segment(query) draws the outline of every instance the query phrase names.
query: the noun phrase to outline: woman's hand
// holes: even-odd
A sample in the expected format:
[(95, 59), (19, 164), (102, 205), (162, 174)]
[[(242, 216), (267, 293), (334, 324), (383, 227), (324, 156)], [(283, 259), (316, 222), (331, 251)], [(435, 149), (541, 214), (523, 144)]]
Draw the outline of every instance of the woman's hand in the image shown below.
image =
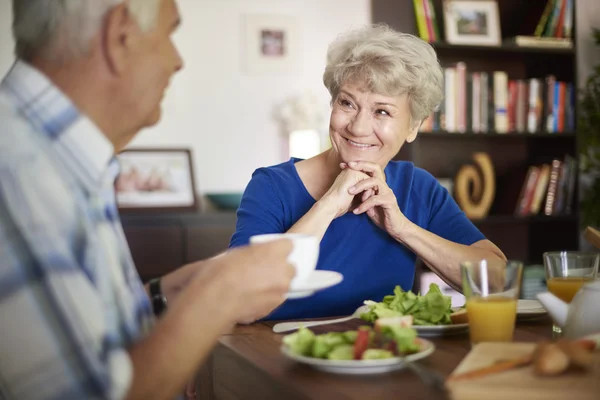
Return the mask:
[(321, 203), (334, 210), (335, 214), (335, 218), (342, 216), (351, 210), (353, 206), (353, 201), (355, 197), (359, 192), (352, 194), (348, 190), (360, 182), (369, 180), (371, 177), (365, 173), (358, 170), (348, 168), (343, 170), (342, 170), (330, 188), (319, 201)]
[(370, 178), (358, 182), (348, 189), (349, 195), (356, 195), (362, 193), (361, 199), (363, 203), (354, 209), (354, 214), (359, 214), (366, 213), (374, 223), (393, 237), (399, 239), (404, 226), (409, 222), (399, 208), (396, 197), (385, 181), (385, 176), (380, 166), (374, 163), (363, 161), (345, 163), (341, 164), (344, 171), (351, 170), (364, 173)]

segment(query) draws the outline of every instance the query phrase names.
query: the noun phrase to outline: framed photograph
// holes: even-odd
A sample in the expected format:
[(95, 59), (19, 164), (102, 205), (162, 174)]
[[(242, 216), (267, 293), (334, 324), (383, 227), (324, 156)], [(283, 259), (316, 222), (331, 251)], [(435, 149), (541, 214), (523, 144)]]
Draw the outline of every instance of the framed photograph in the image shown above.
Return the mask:
[(198, 205), (194, 180), (191, 151), (187, 149), (132, 149), (121, 152), (117, 157), (121, 166), (121, 171), (115, 183), (115, 188), (118, 206), (120, 210), (148, 211), (193, 211), (197, 209)]
[(282, 15), (249, 15), (244, 16), (243, 27), (243, 57), (244, 63), (243, 68), (246, 73), (253, 75), (267, 75), (292, 74), (300, 71), (300, 48), (297, 22), (295, 17)]
[(496, 46), (501, 44), (501, 36), (498, 6), (497, 2), (492, 0), (444, 0), (444, 20), (446, 41), (451, 44), (468, 45), (481, 45)]

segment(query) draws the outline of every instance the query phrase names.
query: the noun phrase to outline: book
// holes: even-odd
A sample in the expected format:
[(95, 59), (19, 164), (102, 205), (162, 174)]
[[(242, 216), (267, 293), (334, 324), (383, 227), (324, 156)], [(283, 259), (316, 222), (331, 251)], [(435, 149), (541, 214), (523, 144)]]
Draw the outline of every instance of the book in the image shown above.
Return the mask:
[(513, 39), (515, 44), (520, 47), (552, 48), (571, 49), (573, 48), (573, 42), (571, 38), (544, 37), (528, 36), (517, 36)]
[(540, 168), (540, 172), (535, 187), (529, 211), (530, 215), (537, 215), (540, 211), (542, 202), (547, 191), (548, 185), (550, 178), (551, 170), (551, 166), (548, 164), (543, 164)]
[(555, 159), (552, 162), (552, 166), (550, 175), (550, 179), (546, 196), (546, 200), (544, 208), (544, 214), (549, 216), (554, 214), (554, 205), (557, 194), (560, 175), (562, 163), (561, 160)]
[(428, 32), (424, 6), (423, 1), (425, 0), (413, 0), (416, 20), (418, 28), (420, 38), (428, 42), (430, 41), (429, 33)]
[(504, 71), (493, 71), (494, 119), (494, 125), (496, 133), (507, 133), (509, 128), (508, 113), (508, 74)]
[(546, 26), (548, 22), (549, 17), (553, 9), (553, 0), (548, 0), (543, 12), (543, 13), (536, 27), (534, 34), (535, 37), (541, 37), (544, 32)]

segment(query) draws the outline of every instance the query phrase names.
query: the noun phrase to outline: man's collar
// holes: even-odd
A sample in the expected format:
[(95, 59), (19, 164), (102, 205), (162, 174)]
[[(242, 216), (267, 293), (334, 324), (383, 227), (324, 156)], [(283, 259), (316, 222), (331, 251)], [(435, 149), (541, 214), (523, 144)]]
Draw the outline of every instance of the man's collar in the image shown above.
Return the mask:
[(17, 60), (3, 81), (1, 85), (11, 96), (18, 111), (35, 127), (37, 131), (47, 136), (55, 146), (57, 151), (72, 173), (82, 179), (84, 184), (96, 187), (106, 178), (108, 164), (114, 156), (114, 146), (90, 119), (81, 113), (68, 97), (42, 73), (22, 60)]

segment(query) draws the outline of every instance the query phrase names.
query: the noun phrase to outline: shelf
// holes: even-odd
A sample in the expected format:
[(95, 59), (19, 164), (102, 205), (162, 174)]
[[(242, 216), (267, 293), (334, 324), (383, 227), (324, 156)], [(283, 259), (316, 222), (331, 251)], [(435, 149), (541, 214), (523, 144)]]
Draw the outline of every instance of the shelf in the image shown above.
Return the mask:
[(460, 138), (471, 138), (469, 139), (477, 138), (486, 139), (490, 138), (499, 139), (556, 139), (575, 138), (576, 134), (573, 132), (551, 133), (542, 132), (534, 133), (521, 133), (517, 132), (501, 133), (493, 132), (481, 133), (467, 132), (463, 133), (442, 131), (429, 132), (423, 131), (419, 133), (419, 137), (422, 138), (426, 137), (439, 139), (442, 138), (446, 139), (447, 138), (455, 139)]
[(449, 50), (458, 51), (462, 51), (498, 53), (505, 53), (526, 54), (533, 53), (537, 54), (560, 55), (575, 55), (575, 50), (572, 48), (557, 48), (535, 47), (528, 47), (518, 46), (511, 42), (506, 42), (499, 46), (462, 45), (456, 45), (443, 42), (430, 43), (436, 50), (441, 51)]
[(520, 217), (512, 215), (491, 215), (483, 219), (472, 219), (473, 224), (504, 224), (527, 223), (543, 223), (566, 222), (578, 223), (578, 217), (575, 215), (562, 215), (552, 216), (540, 215), (524, 217)]

